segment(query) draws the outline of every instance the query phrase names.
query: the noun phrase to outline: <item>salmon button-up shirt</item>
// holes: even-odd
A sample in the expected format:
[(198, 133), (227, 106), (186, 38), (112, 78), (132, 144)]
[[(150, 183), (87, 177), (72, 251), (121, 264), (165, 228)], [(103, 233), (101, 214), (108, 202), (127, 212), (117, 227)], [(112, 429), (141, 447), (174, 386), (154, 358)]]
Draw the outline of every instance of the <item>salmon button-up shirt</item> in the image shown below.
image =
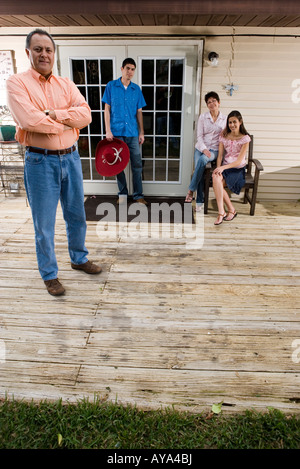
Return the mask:
[[(25, 72), (11, 76), (7, 81), (7, 102), (13, 118), (16, 124), (16, 140), (21, 144), (25, 146), (32, 146), (52, 150), (58, 150), (71, 147), (78, 140), (79, 134), (79, 129), (86, 127), (91, 121), (91, 112), (90, 108), (76, 86), (70, 79), (52, 75), (47, 79), (32, 68)], [(56, 114), (56, 120), (52, 119), (43, 112), (46, 110), (54, 110)]]

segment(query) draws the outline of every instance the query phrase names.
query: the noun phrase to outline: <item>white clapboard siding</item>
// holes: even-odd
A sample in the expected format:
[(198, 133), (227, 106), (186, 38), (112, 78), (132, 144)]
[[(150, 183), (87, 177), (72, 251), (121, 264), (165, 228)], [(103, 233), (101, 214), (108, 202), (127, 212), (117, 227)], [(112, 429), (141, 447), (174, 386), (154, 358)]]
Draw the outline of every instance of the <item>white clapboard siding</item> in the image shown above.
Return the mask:
[[(254, 157), (260, 160), (264, 167), (264, 171), (261, 175), (258, 194), (258, 199), (285, 200), (296, 200), (300, 198), (300, 103), (295, 102), (300, 99), (300, 57), (299, 52), (300, 38), (290, 37), (234, 37), (212, 37), (206, 38), (205, 44), (202, 91), (201, 113), (206, 109), (204, 98), (205, 93), (211, 90), (217, 91), (221, 99), (222, 111), (226, 114), (232, 110), (237, 109), (242, 113), (247, 130), (254, 135)], [(217, 67), (211, 67), (207, 61), (207, 56), (210, 51), (216, 51), (219, 55), (219, 63)], [(238, 90), (231, 96), (224, 90), (224, 86), (230, 83), (238, 86)]]
[[(222, 110), (225, 114), (236, 108), (242, 113), (247, 130), (254, 135), (254, 157), (261, 160), (265, 171), (261, 174), (258, 195), (258, 200), (289, 200), (294, 201), (300, 199), (300, 101), (300, 78), (300, 38), (296, 28), (248, 28), (237, 27), (234, 32), (232, 28), (209, 27), (204, 30), (200, 27), (183, 27), (182, 29), (178, 26), (176, 33), (205, 40), (201, 86), (201, 112), (207, 109), (204, 100), (205, 93), (212, 90), (217, 91), (221, 98)], [(28, 69), (28, 60), (24, 51), (25, 36), (20, 35), (20, 28), (2, 28), (0, 33), (1, 41), (1, 49), (14, 50), (14, 61), (17, 73)], [(161, 29), (150, 27), (131, 27), (130, 34), (156, 34)], [(219, 53), (219, 63), (217, 67), (210, 67), (206, 56), (212, 51)], [(224, 90), (224, 86), (230, 83), (238, 85), (239, 89), (231, 96)], [(71, 34), (69, 28), (63, 28), (59, 30), (62, 36)], [(0, 104), (5, 102), (5, 90), (0, 90)], [(79, 27), (77, 33), (88, 34), (89, 28)], [(173, 29), (164, 28), (163, 34), (170, 33), (169, 39), (174, 33)], [(26, 34), (33, 28), (22, 28), (22, 34)], [(111, 28), (106, 27), (105, 33), (113, 32)], [(124, 44), (128, 44), (128, 38), (124, 37)], [(234, 36), (229, 33), (235, 32)]]

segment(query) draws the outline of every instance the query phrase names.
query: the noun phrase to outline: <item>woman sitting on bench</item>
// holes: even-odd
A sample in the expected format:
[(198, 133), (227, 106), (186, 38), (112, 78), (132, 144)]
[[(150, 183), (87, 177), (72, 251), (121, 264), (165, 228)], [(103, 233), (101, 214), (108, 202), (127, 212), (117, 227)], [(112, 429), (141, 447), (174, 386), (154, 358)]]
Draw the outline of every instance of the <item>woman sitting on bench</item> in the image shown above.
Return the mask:
[[(237, 216), (236, 212), (228, 194), (225, 189), (225, 184), (234, 193), (239, 194), (245, 183), (245, 177), (246, 155), (249, 145), (250, 137), (244, 126), (242, 117), (239, 111), (232, 111), (228, 116), (226, 126), (220, 137), (219, 149), (216, 168), (213, 172), (213, 187), (217, 202), (218, 208), (218, 217), (214, 224), (219, 225), (224, 221), (230, 221)], [(225, 204), (228, 209), (227, 215), (223, 205)]]

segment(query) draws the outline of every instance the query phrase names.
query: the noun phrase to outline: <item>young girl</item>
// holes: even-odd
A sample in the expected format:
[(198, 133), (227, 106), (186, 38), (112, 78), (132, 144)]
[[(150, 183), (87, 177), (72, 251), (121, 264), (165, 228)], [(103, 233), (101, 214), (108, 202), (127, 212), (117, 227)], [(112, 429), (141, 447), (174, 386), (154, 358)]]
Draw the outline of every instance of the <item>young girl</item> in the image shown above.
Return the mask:
[[(219, 149), (216, 169), (213, 172), (213, 185), (218, 207), (218, 217), (214, 224), (218, 225), (224, 221), (230, 221), (237, 216), (237, 214), (225, 189), (225, 184), (234, 193), (239, 194), (242, 188), (245, 184), (245, 175), (246, 155), (250, 140), (250, 137), (244, 126), (242, 117), (239, 111), (232, 111), (228, 116), (226, 126), (220, 137), (219, 144)], [(229, 210), (227, 215), (224, 209), (224, 202)]]

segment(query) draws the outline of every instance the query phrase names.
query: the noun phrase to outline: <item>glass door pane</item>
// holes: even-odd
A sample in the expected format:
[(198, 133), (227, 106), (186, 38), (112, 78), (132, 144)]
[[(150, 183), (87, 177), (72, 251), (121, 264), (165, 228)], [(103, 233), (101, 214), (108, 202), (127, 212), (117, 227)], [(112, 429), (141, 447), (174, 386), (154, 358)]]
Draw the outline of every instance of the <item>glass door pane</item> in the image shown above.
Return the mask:
[(85, 128), (80, 131), (78, 146), (82, 162), (84, 180), (87, 181), (111, 180), (111, 178), (106, 178), (98, 174), (95, 168), (95, 152), (97, 143), (105, 137), (104, 112), (104, 106), (102, 102), (102, 97), (107, 83), (113, 79), (114, 59), (110, 59), (98, 57), (90, 59), (86, 58), (78, 59), (70, 59), (71, 73), (71, 78), (85, 98), (91, 109), (92, 115), (92, 122)]
[(145, 142), (142, 148), (142, 155), (144, 171), (142, 179), (146, 182), (180, 182), (181, 177), (180, 170), (181, 166), (180, 164), (182, 133), (182, 115), (184, 107), (183, 100), (183, 83), (185, 59), (183, 57), (179, 58), (140, 58), (141, 70), (141, 87), (148, 107), (143, 109), (145, 137)]

